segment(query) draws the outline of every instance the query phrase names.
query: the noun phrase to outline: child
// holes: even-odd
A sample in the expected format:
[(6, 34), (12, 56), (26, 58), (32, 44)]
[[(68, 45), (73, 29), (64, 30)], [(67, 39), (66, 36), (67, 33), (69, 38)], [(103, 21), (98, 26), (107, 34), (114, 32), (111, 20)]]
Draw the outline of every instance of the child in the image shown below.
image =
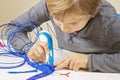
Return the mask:
[[(67, 50), (71, 51), (68, 55), (64, 57), (60, 63), (56, 65), (56, 70), (62, 69), (67, 67), (69, 69), (74, 70), (87, 69), (90, 71), (111, 72), (120, 72), (120, 52), (119, 54), (120, 48), (120, 20), (117, 16), (117, 14), (113, 6), (105, 0), (41, 0), (37, 5), (33, 7), (28, 11), (18, 17), (11, 22), (12, 23), (19, 23), (32, 22), (37, 25), (39, 25), (49, 20), (51, 21), (54, 27), (57, 37), (59, 47), (61, 47)], [(42, 43), (44, 42), (37, 41), (31, 48), (28, 52), (28, 56), (33, 60), (42, 63), (45, 61), (45, 56), (49, 51), (47, 45), (47, 43)], [(24, 43), (17, 38), (13, 38), (11, 45), (20, 49), (24, 49), (28, 46), (30, 41), (29, 40), (26, 35), (28, 33), (25, 31), (21, 30), (14, 36), (18, 36), (22, 39), (28, 43), (26, 44)], [(10, 33), (16, 30), (17, 26), (15, 26), (11, 25), (7, 27), (7, 33)], [(28, 25), (26, 28), (28, 32), (32, 31), (34, 29), (31, 29)]]

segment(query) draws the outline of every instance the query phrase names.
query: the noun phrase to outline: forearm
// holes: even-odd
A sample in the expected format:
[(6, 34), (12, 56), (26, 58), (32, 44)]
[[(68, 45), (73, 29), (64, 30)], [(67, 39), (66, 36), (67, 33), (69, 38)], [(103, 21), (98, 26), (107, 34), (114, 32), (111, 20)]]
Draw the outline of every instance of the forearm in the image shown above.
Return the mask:
[(103, 54), (91, 54), (90, 53), (89, 58), (88, 62), (89, 61), (88, 63), (89, 71), (95, 71), (106, 72), (110, 72), (114, 73), (118, 72), (119, 74), (120, 70), (120, 61), (119, 63), (120, 59), (120, 53), (109, 54), (105, 53)]

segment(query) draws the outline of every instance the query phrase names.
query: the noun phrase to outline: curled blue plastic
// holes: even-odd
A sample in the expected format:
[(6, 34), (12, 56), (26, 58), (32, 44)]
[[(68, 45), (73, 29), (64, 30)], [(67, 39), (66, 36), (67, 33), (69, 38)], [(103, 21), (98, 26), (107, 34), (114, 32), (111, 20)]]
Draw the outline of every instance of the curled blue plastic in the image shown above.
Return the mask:
[[(31, 22), (30, 23), (26, 23), (22, 24), (13, 23), (7, 24), (10, 25), (19, 26), (19, 28), (15, 31), (8, 35), (5, 36), (8, 36), (7, 42), (7, 46), (6, 46), (8, 50), (8, 52), (6, 53), (14, 55), (18, 57), (20, 57), (24, 59), (23, 63), (20, 64), (16, 66), (8, 67), (7, 68), (7, 69), (19, 67), (26, 63), (28, 63), (28, 65), (29, 65), (35, 69), (36, 70), (24, 71), (19, 71), (21, 72), (14, 71), (8, 72), (12, 74), (23, 73), (35, 72), (39, 70), (40, 71), (42, 71), (42, 73), (38, 74), (27, 79), (28, 80), (35, 80), (40, 78), (45, 77), (49, 75), (54, 72), (55, 66), (53, 65), (54, 63), (54, 57), (53, 53), (54, 55), (53, 48), (53, 44), (51, 36), (47, 33), (43, 32), (45, 33), (38, 33), (38, 29), (36, 34), (38, 35), (42, 35), (41, 34), (45, 35), (48, 41), (48, 45), (49, 49), (52, 53), (52, 55), (49, 55), (49, 58), (47, 62), (49, 63), (47, 64), (40, 64), (36, 62), (31, 62), (28, 57), (24, 50), (20, 50), (15, 48), (15, 51), (12, 51), (10, 44), (11, 41), (16, 33), (22, 29), (27, 31), (27, 28), (24, 26), (32, 26), (32, 29), (37, 28), (36, 25)], [(35, 43), (37, 41), (38, 37), (39, 36), (37, 36), (34, 42), (32, 43)], [(7, 67), (2, 67), (2, 69), (5, 68)], [(20, 54), (20, 53), (24, 53), (25, 54)], [(25, 42), (24, 39), (23, 41)], [(2, 35), (4, 35), (3, 33)], [(18, 36), (17, 38), (19, 38)]]
[(14, 74), (25, 73), (37, 72), (37, 70), (30, 70), (28, 71), (10, 71), (7, 73)]
[(55, 66), (47, 64), (40, 64), (37, 62), (31, 62), (28, 57), (29, 56), (25, 55), (23, 56), (27, 63), (29, 65), (37, 70), (42, 71), (42, 73), (35, 75), (27, 79), (28, 80), (35, 80), (40, 78), (45, 77), (51, 74), (55, 71)]
[[(40, 78), (45, 77), (53, 73), (54, 71), (55, 66), (45, 65), (47, 64), (44, 65), (43, 63), (42, 65), (37, 67), (40, 69), (43, 68), (41, 67), (45, 68), (44, 70), (42, 69), (44, 71), (42, 73), (35, 75), (27, 79), (28, 80), (35, 80)], [(46, 68), (47, 70), (45, 70)]]
[(52, 39), (49, 33), (44, 31), (40, 31), (38, 35), (39, 38), (40, 35), (44, 35), (47, 39), (48, 46), (50, 53), (48, 54), (48, 58), (47, 61), (48, 59), (47, 64), (52, 65), (54, 65), (54, 57), (53, 44)]

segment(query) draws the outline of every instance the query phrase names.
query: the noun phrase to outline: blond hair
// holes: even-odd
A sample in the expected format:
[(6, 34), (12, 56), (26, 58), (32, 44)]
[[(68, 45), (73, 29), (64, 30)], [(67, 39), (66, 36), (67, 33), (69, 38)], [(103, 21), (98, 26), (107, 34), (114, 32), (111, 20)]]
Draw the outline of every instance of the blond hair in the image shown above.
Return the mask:
[(101, 0), (46, 0), (46, 2), (48, 9), (50, 12), (56, 19), (61, 20), (62, 20), (66, 12), (67, 13), (73, 14), (78, 16), (81, 15), (91, 15), (95, 14), (96, 11), (98, 7), (101, 2)]

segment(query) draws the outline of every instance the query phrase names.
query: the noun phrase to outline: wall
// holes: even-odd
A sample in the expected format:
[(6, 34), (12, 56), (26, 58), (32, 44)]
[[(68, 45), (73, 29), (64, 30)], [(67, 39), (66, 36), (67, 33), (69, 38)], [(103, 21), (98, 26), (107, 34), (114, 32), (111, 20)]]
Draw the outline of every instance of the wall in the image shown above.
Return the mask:
[(22, 13), (27, 10), (32, 6), (34, 5), (39, 1), (41, 0), (0, 0), (0, 24), (2, 24), (8, 22), (16, 17)]

